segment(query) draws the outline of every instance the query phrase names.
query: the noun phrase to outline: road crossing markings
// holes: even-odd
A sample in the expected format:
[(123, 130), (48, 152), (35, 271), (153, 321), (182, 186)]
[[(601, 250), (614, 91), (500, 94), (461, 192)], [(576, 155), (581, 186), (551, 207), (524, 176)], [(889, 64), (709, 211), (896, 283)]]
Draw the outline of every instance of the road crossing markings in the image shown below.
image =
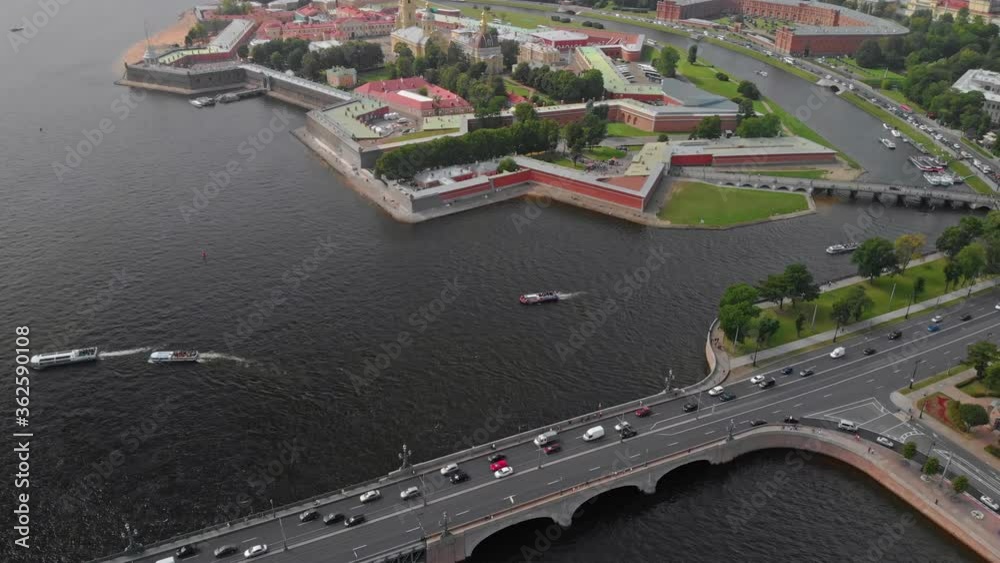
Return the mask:
[(470, 510), (466, 510), (461, 512), (460, 512), (455, 515), (456, 517), (459, 516), (463, 515), (469, 512), (470, 512)]
[(600, 466), (596, 466), (598, 467), (594, 467), (589, 470), (590, 471), (592, 472), (600, 469)]
[(669, 444), (668, 443), (668, 447), (673, 446), (679, 444), (679, 442), (673, 442)]
[(408, 530), (407, 529), (405, 533), (411, 533), (415, 531), (420, 530), (420, 526), (416, 527)]
[(367, 544), (353, 548), (354, 551), (356, 551), (364, 548), (367, 547)]
[(633, 459), (641, 455), (641, 453), (638, 453), (631, 455), (630, 458)]
[(711, 434), (715, 432), (715, 430), (711, 430), (706, 432), (705, 431), (705, 435), (707, 435)]
[(549, 486), (559, 483), (561, 480), (562, 479), (559, 479), (552, 481), (546, 484)]

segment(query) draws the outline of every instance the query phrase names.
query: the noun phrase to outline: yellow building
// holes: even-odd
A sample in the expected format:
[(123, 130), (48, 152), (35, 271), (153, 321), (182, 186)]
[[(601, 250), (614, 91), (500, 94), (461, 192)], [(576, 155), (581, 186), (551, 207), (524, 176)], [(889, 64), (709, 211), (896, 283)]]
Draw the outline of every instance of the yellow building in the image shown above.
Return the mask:
[(397, 29), (390, 34), (390, 43), (394, 52), (397, 44), (406, 44), (415, 56), (424, 56), (426, 44), (434, 40), (442, 49), (447, 49), (448, 39), (435, 27), (434, 18), (429, 2), (426, 2), (423, 18), (418, 25), (416, 14), (416, 5), (414, 0), (400, 0), (399, 11), (397, 15), (396, 25)]

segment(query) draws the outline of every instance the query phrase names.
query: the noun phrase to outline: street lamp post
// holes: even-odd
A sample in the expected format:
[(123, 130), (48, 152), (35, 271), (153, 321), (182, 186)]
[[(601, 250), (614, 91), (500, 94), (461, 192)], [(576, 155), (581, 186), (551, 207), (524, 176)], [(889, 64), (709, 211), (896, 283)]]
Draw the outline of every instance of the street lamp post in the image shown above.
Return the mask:
[(943, 483), (946, 478), (949, 467), (952, 460), (953, 454), (950, 450), (948, 453), (949, 454), (948, 461), (947, 461), (939, 483), (943, 484)]
[(909, 385), (909, 389), (912, 390), (915, 379), (916, 372), (920, 363), (923, 362), (923, 359), (917, 359), (914, 364), (913, 372), (911, 374)]
[[(287, 543), (287, 537), (285, 533), (285, 530), (283, 526), (283, 519), (279, 517), (279, 525), (281, 529), (283, 541), (283, 550), (288, 550)], [(275, 510), (274, 506), (273, 499), (269, 499), (270, 501), (273, 517), (275, 514)]]

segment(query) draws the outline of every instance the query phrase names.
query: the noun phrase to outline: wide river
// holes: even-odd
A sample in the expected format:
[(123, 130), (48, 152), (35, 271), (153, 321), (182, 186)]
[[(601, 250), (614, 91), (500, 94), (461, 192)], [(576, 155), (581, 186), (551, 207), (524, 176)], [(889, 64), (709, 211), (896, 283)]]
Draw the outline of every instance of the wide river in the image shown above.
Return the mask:
[[(362, 199), (286, 131), (303, 123), (302, 111), (265, 99), (198, 110), (178, 96), (130, 91), (111, 84), (122, 73), (117, 57), (148, 28), (163, 28), (192, 3), (182, 0), (68, 2), (27, 42), (0, 48), (0, 66), (8, 69), (2, 84), (0, 154), (0, 302), (6, 343), (0, 357), (10, 367), (16, 326), (30, 326), (33, 353), (98, 344), (106, 356), (96, 364), (32, 375), (31, 553), (2, 544), (1, 561), (79, 561), (119, 551), (126, 521), (148, 542), (313, 495), (393, 470), (403, 441), (422, 459), (436, 457), (475, 437), (491, 410), (503, 413), (501, 435), (657, 391), (669, 368), (686, 384), (704, 375), (703, 339), (723, 287), (738, 281), (754, 282), (794, 261), (806, 262), (821, 281), (851, 273), (847, 257), (829, 258), (822, 250), (860, 225), (867, 235), (936, 234), (962, 216), (958, 212), (871, 207), (866, 203), (821, 202), (816, 215), (726, 232), (669, 231), (644, 228), (566, 206), (537, 209), (515, 202), (419, 225), (399, 225)], [(868, 548), (911, 511), (854, 470), (815, 458), (744, 527), (730, 526), (725, 516), (783, 466), (781, 453), (756, 455), (705, 474), (679, 476), (656, 497), (607, 499), (541, 557), (545, 561), (865, 560)], [(973, 557), (919, 517), (901, 539), (887, 542), (881, 561), (971, 561)], [(847, 149), (852, 133), (872, 126), (870, 117), (833, 101), (816, 110), (811, 125)], [(520, 545), (533, 541), (532, 529), (516, 529), (497, 537), (476, 561), (520, 561)], [(614, 289), (654, 251), (667, 256), (665, 266), (629, 298)], [(208, 360), (195, 366), (156, 367), (144, 362), (149, 349), (200, 349)], [(543, 288), (572, 292), (575, 297), (557, 306), (529, 310), (516, 304), (518, 294)], [(569, 346), (582, 325), (610, 298), (620, 306), (581, 347)], [(762, 85), (769, 96), (792, 105), (805, 84), (773, 73), (780, 86)], [(33, 0), (6, 1), (6, 27), (40, 11)], [(718, 61), (738, 74), (753, 67), (738, 56), (721, 52)], [(203, 191), (209, 180), (221, 178), (230, 160), (239, 166), (219, 190)], [(883, 151), (854, 151), (857, 158), (874, 167)], [(270, 141), (250, 154), (245, 141), (253, 136)], [(6, 508), (15, 489), (8, 483), (1, 494)], [(13, 475), (13, 456), (2, 457), (6, 475)]]

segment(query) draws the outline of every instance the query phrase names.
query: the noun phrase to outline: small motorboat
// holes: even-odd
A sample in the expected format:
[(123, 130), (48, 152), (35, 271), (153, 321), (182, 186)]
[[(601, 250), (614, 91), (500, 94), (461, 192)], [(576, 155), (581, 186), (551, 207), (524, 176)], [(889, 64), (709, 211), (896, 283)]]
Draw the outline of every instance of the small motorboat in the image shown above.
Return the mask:
[(519, 298), (520, 303), (527, 305), (551, 302), (557, 302), (559, 299), (559, 294), (553, 291), (546, 292), (534, 293), (521, 295)]
[(199, 355), (198, 351), (155, 351), (150, 355), (149, 360), (150, 363), (171, 363), (194, 362), (198, 360)]
[(837, 244), (827, 247), (826, 252), (831, 255), (835, 255), (853, 252), (859, 248), (860, 244), (858, 243), (847, 243), (843, 244)]
[(896, 147), (895, 143), (887, 139), (881, 137), (880, 141), (884, 146), (890, 149), (895, 149)]

